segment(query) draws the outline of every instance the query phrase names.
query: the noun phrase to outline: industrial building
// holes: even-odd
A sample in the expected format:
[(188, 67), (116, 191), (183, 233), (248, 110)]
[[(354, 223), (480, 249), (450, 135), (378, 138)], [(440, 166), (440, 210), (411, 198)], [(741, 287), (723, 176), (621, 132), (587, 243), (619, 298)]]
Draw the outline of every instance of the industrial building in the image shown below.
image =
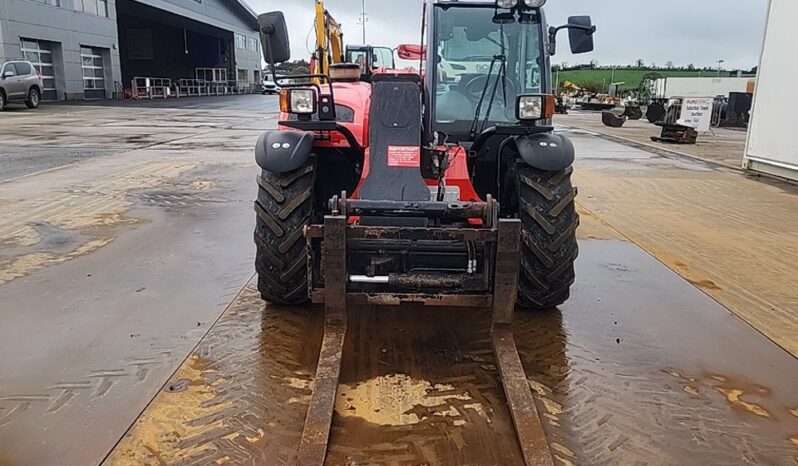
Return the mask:
[(217, 80), (242, 83), (260, 83), (261, 55), (256, 13), (242, 0), (0, 0), (0, 61), (20, 58), (30, 60), (44, 78), (43, 100), (68, 100), (118, 97), (128, 89), (134, 77), (167, 78), (173, 80), (212, 77)]

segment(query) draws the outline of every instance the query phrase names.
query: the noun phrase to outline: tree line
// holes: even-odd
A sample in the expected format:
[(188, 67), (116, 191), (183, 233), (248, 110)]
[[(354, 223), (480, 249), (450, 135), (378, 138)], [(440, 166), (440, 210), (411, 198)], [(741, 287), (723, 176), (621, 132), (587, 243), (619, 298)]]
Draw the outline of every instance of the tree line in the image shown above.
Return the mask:
[[(655, 63), (646, 64), (643, 59), (638, 59), (634, 64), (620, 65), (600, 65), (595, 59), (589, 63), (579, 64), (570, 64), (566, 62), (552, 65), (552, 71), (604, 70), (622, 70), (645, 71), (685, 71), (689, 72), (696, 71), (704, 71), (708, 72), (713, 71), (717, 71), (718, 67), (698, 67), (691, 63), (686, 65), (676, 65), (673, 61), (669, 61), (662, 65)], [(750, 70), (742, 70), (747, 73), (755, 74), (757, 70), (756, 66)]]

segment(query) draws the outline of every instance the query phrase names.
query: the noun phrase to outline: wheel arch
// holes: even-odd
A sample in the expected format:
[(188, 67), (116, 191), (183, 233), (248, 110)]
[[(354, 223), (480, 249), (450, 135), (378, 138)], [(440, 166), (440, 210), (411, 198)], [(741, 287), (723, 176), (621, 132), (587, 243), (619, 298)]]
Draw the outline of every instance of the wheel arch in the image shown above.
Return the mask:
[(312, 153), (315, 138), (313, 133), (301, 131), (268, 131), (259, 138), (256, 145), (255, 156), (257, 164), (264, 170), (276, 173), (288, 173), (296, 170), (306, 164)]
[(566, 136), (552, 133), (539, 133), (539, 134), (519, 136), (515, 137), (515, 145), (522, 160), (531, 167), (541, 170), (555, 172), (564, 170), (572, 165), (575, 160), (575, 150), (572, 142)]

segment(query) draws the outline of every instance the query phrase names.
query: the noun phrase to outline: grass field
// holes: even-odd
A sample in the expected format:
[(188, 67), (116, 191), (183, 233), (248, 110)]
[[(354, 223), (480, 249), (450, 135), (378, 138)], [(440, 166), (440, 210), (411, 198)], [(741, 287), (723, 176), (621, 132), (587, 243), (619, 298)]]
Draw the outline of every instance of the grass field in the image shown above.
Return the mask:
[[(624, 69), (618, 69), (614, 71), (610, 69), (586, 69), (584, 70), (563, 71), (559, 72), (559, 82), (562, 83), (567, 80), (572, 82), (577, 85), (581, 86), (588, 82), (595, 82), (602, 83), (605, 88), (613, 82), (624, 82), (620, 89), (634, 89), (638, 88), (644, 77), (647, 74), (656, 72), (663, 77), (689, 77), (714, 76), (716, 72), (710, 71), (659, 71)], [(555, 72), (553, 77), (556, 83), (557, 77), (557, 73)]]

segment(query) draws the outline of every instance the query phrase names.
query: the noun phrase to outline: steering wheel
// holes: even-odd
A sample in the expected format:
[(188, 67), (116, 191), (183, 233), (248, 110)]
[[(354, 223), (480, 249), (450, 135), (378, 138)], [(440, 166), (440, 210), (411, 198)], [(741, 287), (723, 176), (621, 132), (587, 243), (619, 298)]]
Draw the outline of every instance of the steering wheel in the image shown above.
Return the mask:
[[(471, 78), (461, 86), (465, 95), (470, 99), (474, 101), (479, 101), (485, 88), (485, 84), (488, 79), (488, 75), (479, 75)], [(505, 77), (504, 81), (507, 95), (509, 100), (514, 99), (517, 94), (517, 86), (512, 81)], [(485, 94), (485, 101), (488, 102), (493, 91), (493, 87), (497, 80), (496, 75), (490, 76), (490, 83)], [(496, 100), (501, 101), (503, 96), (501, 83), (500, 81), (496, 93)]]

